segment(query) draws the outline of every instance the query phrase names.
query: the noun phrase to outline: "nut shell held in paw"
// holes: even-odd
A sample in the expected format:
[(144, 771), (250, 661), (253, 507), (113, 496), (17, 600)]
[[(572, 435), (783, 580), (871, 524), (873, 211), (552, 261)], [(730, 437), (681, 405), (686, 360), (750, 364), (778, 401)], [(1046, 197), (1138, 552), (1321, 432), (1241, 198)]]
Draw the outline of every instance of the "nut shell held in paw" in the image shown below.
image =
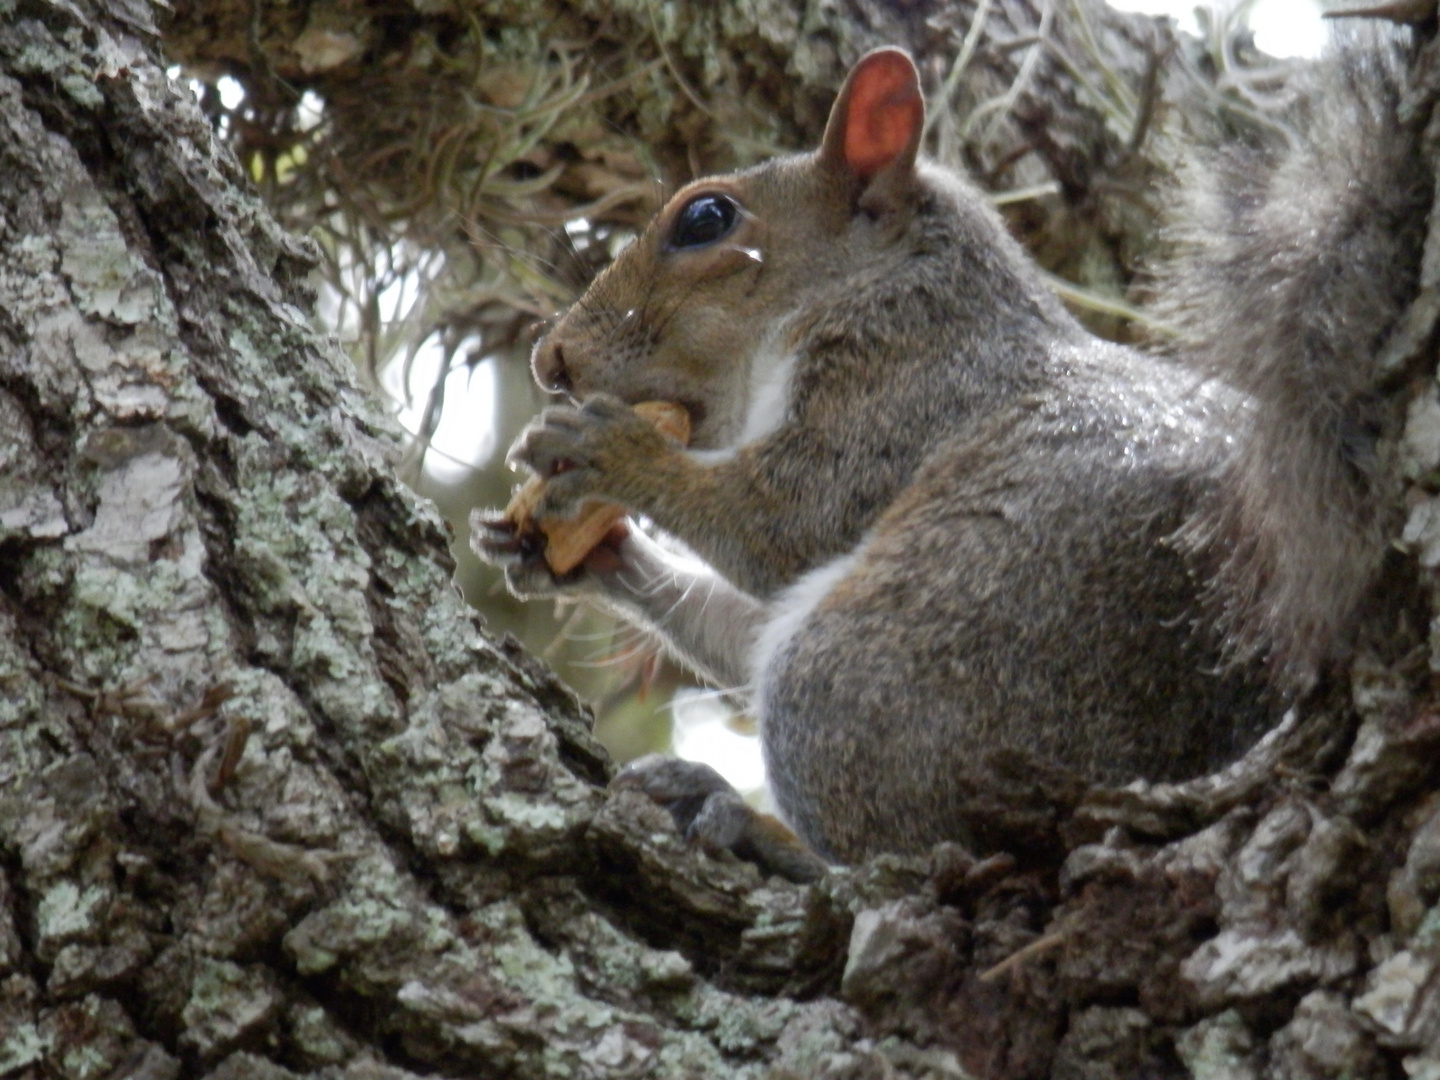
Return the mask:
[[(533, 514), (547, 483), (543, 477), (531, 478), (518, 490), (506, 509), (506, 518), (521, 536), (539, 531), (545, 538), (545, 560), (555, 574), (567, 574), (580, 564), (625, 514), (625, 509), (617, 505), (597, 502), (587, 503), (575, 518), (544, 522), (536, 521)], [(672, 402), (654, 401), (634, 405), (635, 412), (653, 423), (661, 432), (684, 445), (688, 444), (691, 426), (689, 412), (682, 406)]]

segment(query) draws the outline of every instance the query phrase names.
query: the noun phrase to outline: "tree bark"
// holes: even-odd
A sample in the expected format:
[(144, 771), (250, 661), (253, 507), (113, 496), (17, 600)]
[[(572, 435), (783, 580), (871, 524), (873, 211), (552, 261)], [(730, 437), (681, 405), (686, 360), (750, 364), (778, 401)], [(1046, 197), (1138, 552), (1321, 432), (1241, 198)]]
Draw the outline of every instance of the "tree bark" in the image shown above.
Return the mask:
[[(1435, 784), (1440, 735), (1429, 653), (1365, 650), (1350, 680), (1222, 776), (1188, 785), (1083, 793), (1017, 774), (1017, 815), (1038, 839), (1034, 849), (980, 860), (949, 844), (919, 858), (882, 858), (801, 888), (685, 846), (665, 813), (633, 793), (606, 796), (609, 765), (573, 695), (511, 644), (491, 642), (452, 590), (444, 527), (392, 477), (393, 427), (353, 384), (349, 361), (307, 321), (313, 250), (278, 227), (183, 89), (166, 81), (147, 5), (0, 5), (0, 677), (0, 1075), (53, 1078), (473, 1075), (527, 1077), (1380, 1077), (1440, 1076), (1440, 798)], [(1414, 398), (1401, 453), (1420, 589), (1434, 591), (1440, 415), (1433, 378), (1416, 376), (1394, 390)], [(817, 44), (774, 70), (812, 71), (815, 100), (846, 49)], [(1414, 620), (1417, 577), (1400, 566), (1377, 627)], [(778, 43), (740, 63), (762, 94)], [(1433, 279), (1426, 277), (1413, 324), (1422, 344)]]

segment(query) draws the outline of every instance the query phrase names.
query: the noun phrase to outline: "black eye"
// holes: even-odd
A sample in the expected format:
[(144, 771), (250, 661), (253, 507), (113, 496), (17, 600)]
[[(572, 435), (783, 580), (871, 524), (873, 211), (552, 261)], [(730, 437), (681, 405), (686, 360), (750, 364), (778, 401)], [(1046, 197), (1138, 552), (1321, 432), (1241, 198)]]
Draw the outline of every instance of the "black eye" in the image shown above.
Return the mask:
[(676, 216), (669, 242), (669, 248), (676, 249), (703, 246), (717, 241), (730, 233), (738, 220), (739, 209), (734, 201), (723, 195), (703, 194), (694, 198), (682, 208)]

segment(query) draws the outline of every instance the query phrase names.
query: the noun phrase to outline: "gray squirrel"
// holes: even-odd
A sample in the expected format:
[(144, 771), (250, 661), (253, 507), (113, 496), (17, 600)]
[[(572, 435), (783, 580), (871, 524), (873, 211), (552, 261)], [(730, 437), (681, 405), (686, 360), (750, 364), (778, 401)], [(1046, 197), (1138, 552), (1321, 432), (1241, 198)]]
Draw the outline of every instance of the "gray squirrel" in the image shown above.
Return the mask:
[[(511, 457), (547, 480), (537, 516), (568, 519), (589, 499), (619, 503), (682, 542), (696, 558), (682, 557), (637, 528), (618, 527), (575, 573), (557, 578), (511, 519), (480, 511), (472, 519), (476, 551), (503, 567), (517, 596), (586, 596), (659, 635), (670, 651), (716, 685), (743, 693), (758, 717), (773, 796), (789, 825), (824, 860), (850, 861), (950, 840), (987, 847), (984, 804), (1006, 797), (996, 755), (1069, 772), (1085, 783), (1183, 779), (1211, 771), (1240, 755), (1344, 653), (1357, 606), (1384, 553), (1388, 526), (1365, 409), (1380, 347), (1414, 291), (1430, 181), (1396, 112), (1400, 67), (1392, 46), (1370, 45), (1316, 66), (1287, 117), (1289, 138), (1217, 153), (1192, 166), (1172, 232), (1180, 256), (1159, 282), (1159, 315), (1179, 330), (1180, 358), (1155, 357), (1092, 336), (1057, 300), (983, 194), (963, 176), (919, 158), (926, 109), (916, 68), (904, 51), (882, 48), (860, 59), (840, 91), (818, 150), (686, 185), (535, 347), (532, 363), (539, 384), (576, 402), (549, 408), (517, 439)], [(691, 832), (742, 850), (756, 823), (721, 780), (706, 768), (652, 757), (630, 768), (626, 780), (685, 810)], [(684, 404), (694, 428), (688, 449), (661, 434), (627, 407), (652, 398)]]

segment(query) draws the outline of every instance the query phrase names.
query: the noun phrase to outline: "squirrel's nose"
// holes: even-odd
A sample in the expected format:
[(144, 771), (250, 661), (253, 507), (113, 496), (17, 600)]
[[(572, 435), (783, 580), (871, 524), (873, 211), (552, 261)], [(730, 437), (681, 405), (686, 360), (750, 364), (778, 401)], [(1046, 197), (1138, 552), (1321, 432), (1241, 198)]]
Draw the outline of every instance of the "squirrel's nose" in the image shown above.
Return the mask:
[(537, 343), (532, 355), (532, 371), (537, 382), (545, 391), (553, 393), (569, 393), (573, 388), (571, 378), (561, 344), (552, 333)]

